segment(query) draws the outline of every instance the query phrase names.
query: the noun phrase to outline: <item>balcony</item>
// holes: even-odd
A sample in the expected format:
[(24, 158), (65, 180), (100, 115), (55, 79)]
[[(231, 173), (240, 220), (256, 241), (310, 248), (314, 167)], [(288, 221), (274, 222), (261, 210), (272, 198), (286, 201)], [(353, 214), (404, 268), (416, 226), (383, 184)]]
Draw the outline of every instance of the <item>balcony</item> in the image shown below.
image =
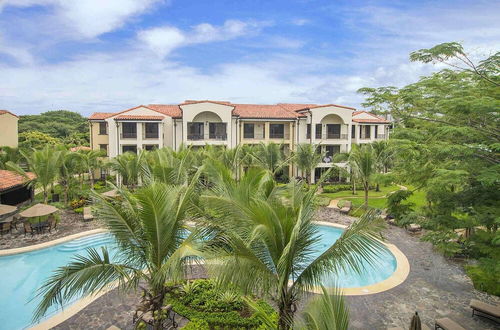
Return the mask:
[(137, 132), (123, 132), (120, 134), (120, 138), (123, 139), (136, 139), (137, 137)]
[(260, 132), (261, 133), (257, 133), (249, 134), (251, 133), (245, 134), (243, 135), (243, 139), (254, 140), (262, 140), (266, 137), (264, 137), (264, 133)]
[(269, 136), (270, 139), (285, 139), (285, 140), (289, 139), (289, 134), (285, 133), (270, 133)]
[(360, 137), (358, 138), (363, 139), (371, 139), (371, 138), (370, 134), (360, 134)]
[(328, 133), (323, 136), (324, 139), (339, 139), (343, 140), (348, 139), (348, 134), (332, 133)]
[(209, 134), (209, 140), (224, 141), (228, 140), (227, 139), (227, 135), (226, 133), (223, 133), (219, 134)]
[(202, 134), (188, 134), (187, 138), (188, 140), (197, 141), (204, 140), (204, 135)]
[(376, 138), (376, 139), (381, 140), (385, 140), (386, 136), (382, 134), (378, 134)]

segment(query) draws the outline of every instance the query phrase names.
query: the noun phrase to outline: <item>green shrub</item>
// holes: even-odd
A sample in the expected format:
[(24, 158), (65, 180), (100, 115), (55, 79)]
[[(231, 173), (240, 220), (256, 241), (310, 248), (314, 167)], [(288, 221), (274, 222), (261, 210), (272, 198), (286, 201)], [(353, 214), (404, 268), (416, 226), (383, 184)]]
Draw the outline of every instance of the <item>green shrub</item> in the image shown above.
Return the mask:
[(446, 231), (430, 231), (423, 236), (422, 239), (423, 241), (427, 241), (432, 243), (436, 249), (444, 255), (448, 257), (452, 257), (461, 252), (463, 247), (457, 242), (458, 236), (453, 230), (448, 230)]
[(105, 182), (99, 181), (98, 181), (93, 185), (93, 189), (96, 190), (100, 190), (105, 187)]
[(322, 206), (324, 207), (329, 205), (331, 199), (329, 197), (318, 195), (316, 198), (315, 202), (317, 206)]
[(78, 214), (82, 214), (83, 212), (83, 207), (79, 207), (81, 208), (77, 208), (73, 210), (74, 212)]
[(348, 191), (352, 190), (352, 185), (347, 185), (343, 184), (341, 185), (327, 185), (323, 186), (323, 192), (326, 193), (335, 193), (341, 191)]
[(86, 201), (85, 199), (75, 199), (70, 202), (70, 207), (73, 209), (75, 209), (83, 207), (85, 205)]
[[(200, 320), (206, 321), (210, 329), (256, 329), (262, 324), (255, 314), (243, 300), (241, 294), (234, 290), (221, 290), (213, 280), (197, 280), (186, 283), (179, 288), (174, 286), (166, 299), (165, 304), (171, 304), (175, 312), (193, 321)], [(273, 308), (263, 301), (259, 300), (256, 302), (271, 314), (274, 312)]]
[(398, 190), (391, 194), (387, 198), (387, 213), (392, 216), (397, 220), (399, 220), (407, 214), (413, 211), (414, 204), (406, 201), (414, 193), (409, 190)]
[(500, 296), (500, 277), (497, 275), (500, 274), (500, 263), (498, 260), (486, 258), (479, 259), (479, 265), (471, 265), (465, 266), (466, 272), (473, 282), (474, 287), (478, 290), (486, 292), (493, 295)]
[(191, 320), (186, 326), (181, 329), (185, 330), (210, 330), (209, 324), (204, 320), (200, 319), (193, 319), (195, 320)]

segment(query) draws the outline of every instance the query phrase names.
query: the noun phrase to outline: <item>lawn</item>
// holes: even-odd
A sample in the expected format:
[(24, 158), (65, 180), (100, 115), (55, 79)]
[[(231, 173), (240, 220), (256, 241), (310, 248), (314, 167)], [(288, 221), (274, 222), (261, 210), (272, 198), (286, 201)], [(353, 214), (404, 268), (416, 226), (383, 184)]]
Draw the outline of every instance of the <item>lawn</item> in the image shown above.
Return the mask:
[[(364, 198), (364, 191), (362, 190), (357, 190), (355, 194), (353, 196), (352, 191), (342, 191), (334, 193), (323, 193), (320, 195), (328, 197), (332, 199), (347, 198), (357, 197), (360, 198)], [(391, 186), (381, 186), (379, 192), (376, 192), (374, 189), (369, 191), (369, 198), (374, 197), (381, 197), (386, 195), (390, 192), (395, 191), (400, 189), (399, 187), (394, 185), (389, 185)]]

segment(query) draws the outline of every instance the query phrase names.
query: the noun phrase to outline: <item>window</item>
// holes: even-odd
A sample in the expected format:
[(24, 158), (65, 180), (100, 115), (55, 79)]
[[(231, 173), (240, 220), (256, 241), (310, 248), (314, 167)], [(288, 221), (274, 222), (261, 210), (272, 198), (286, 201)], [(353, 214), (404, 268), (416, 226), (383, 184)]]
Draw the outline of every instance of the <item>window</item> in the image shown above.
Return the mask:
[(366, 139), (370, 138), (370, 134), (371, 134), (370, 130), (371, 126), (369, 125), (363, 125), (361, 126), (360, 127), (360, 138), (362, 139)]
[(306, 137), (308, 139), (310, 139), (311, 135), (311, 124), (307, 124)]
[(351, 137), (354, 138), (355, 138), (356, 134), (356, 126), (354, 125), (352, 125), (351, 133)]
[(371, 127), (370, 125), (366, 125), (365, 128), (365, 136), (366, 138), (370, 138), (371, 130), (370, 131)]
[(226, 140), (227, 136), (226, 131), (226, 123), (209, 123), (209, 139), (222, 140)]
[(330, 139), (340, 139), (341, 125), (339, 124), (328, 124), (327, 127), (327, 138)]
[(159, 127), (158, 123), (145, 123), (145, 138), (148, 139), (157, 139), (159, 136)]
[(99, 135), (107, 135), (107, 123), (105, 122), (99, 122)]
[(122, 148), (122, 152), (124, 153), (128, 152), (137, 153), (137, 146), (135, 145), (123, 145)]
[(374, 126), (375, 131), (374, 129), (374, 135), (375, 139), (378, 138), (378, 126)]
[(247, 139), (253, 139), (254, 137), (254, 124), (250, 123), (244, 123), (244, 138)]
[(338, 153), (340, 153), (340, 145), (327, 145), (326, 148), (326, 155), (330, 157), (331, 158), (333, 158), (334, 155)]
[(315, 138), (318, 139), (322, 139), (322, 124), (316, 124), (315, 131), (316, 129), (315, 134)]
[(190, 122), (192, 123), (188, 123), (188, 128), (187, 126), (188, 132), (188, 140), (203, 140), (204, 138), (204, 123), (200, 122)]
[(106, 144), (99, 144), (99, 146), (100, 150), (104, 151), (104, 155), (106, 155), (107, 157), (108, 153), (108, 145)]
[(270, 138), (274, 138), (283, 139), (284, 137), (284, 124), (270, 124)]
[(122, 138), (137, 138), (137, 124), (135, 123), (123, 122), (122, 125)]
[(148, 145), (145, 145), (144, 144), (143, 149), (147, 151), (152, 151), (156, 149), (158, 149), (159, 146), (156, 144), (152, 144)]

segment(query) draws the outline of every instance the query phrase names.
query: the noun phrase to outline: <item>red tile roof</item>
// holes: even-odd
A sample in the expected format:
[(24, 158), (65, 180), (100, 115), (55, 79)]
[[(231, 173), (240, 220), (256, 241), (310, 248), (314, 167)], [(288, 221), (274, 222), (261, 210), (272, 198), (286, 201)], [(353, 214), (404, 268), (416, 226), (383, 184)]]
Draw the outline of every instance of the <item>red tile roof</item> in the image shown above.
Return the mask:
[(376, 115), (367, 111), (356, 111), (354, 112), (353, 113), (353, 117), (357, 116), (357, 115), (365, 113), (373, 117), (374, 118), (367, 118), (369, 119), (363, 118), (353, 118), (352, 120), (353, 122), (362, 123), (389, 123), (391, 122), (382, 117)]
[(87, 119), (92, 120), (103, 120), (109, 117), (114, 115), (114, 113), (109, 113), (97, 112), (95, 113), (94, 113)]
[(120, 115), (113, 118), (116, 120), (158, 120), (160, 121), (164, 119), (166, 117), (162, 116), (158, 116), (144, 115)]
[(6, 170), (0, 170), (0, 191), (4, 191), (14, 187), (22, 185), (26, 183), (31, 180), (35, 179), (36, 175), (34, 173), (28, 172), (27, 174), (30, 179), (29, 180), (27, 179), (23, 176), (15, 172)]
[(0, 110), (0, 115), (7, 114), (9, 114), (13, 116), (18, 117), (18, 116), (11, 112), (7, 110)]
[[(269, 105), (259, 104), (234, 104), (227, 101), (199, 100), (187, 100), (183, 103), (178, 105), (170, 104), (156, 104), (142, 105), (119, 112), (115, 113), (94, 113), (88, 120), (102, 120), (110, 117), (119, 115), (116, 119), (135, 120), (160, 120), (164, 118), (160, 116), (128, 115), (122, 115), (127, 112), (142, 107), (146, 108), (164, 115), (176, 118), (182, 118), (182, 113), (181, 105), (185, 105), (201, 103), (205, 102), (231, 106), (233, 107), (233, 115), (243, 118), (268, 119), (294, 119), (304, 117), (303, 110), (332, 106), (353, 110), (356, 108), (333, 104), (320, 105), (316, 104), (281, 103)], [(354, 111), (353, 116), (363, 113), (367, 113), (373, 116), (373, 119), (353, 119), (354, 122), (367, 123), (371, 122), (384, 123), (390, 123), (387, 120), (365, 111)]]
[(182, 117), (182, 111), (178, 105), (174, 105), (154, 104), (149, 104), (148, 107), (156, 111), (171, 117), (178, 118), (178, 117)]

